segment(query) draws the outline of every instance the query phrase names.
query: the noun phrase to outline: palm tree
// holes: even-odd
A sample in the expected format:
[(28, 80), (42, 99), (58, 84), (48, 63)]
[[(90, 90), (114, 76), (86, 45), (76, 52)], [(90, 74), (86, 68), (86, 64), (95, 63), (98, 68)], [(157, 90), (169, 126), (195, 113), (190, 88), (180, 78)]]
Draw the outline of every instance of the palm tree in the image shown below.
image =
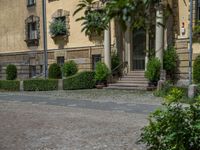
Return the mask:
[(94, 0), (80, 0), (78, 6), (77, 4), (77, 9), (74, 11), (73, 15), (75, 15), (81, 11), (84, 11), (84, 15), (76, 19), (76, 21), (82, 21), (82, 30), (81, 30), (83, 33), (84, 31), (87, 36), (94, 36), (92, 35), (100, 36), (104, 30), (108, 27), (107, 17), (105, 17), (105, 11), (102, 9), (96, 9), (96, 11), (93, 7), (96, 3), (98, 1)]
[(111, 0), (107, 2), (105, 7), (107, 14), (107, 16), (109, 19), (110, 20), (114, 18), (118, 20), (123, 29), (125, 29), (126, 31), (127, 26), (138, 27), (143, 25), (144, 23), (144, 17), (142, 16), (146, 15), (144, 13), (145, 7), (144, 3), (140, 0)]
[(77, 21), (83, 21), (81, 25), (83, 26), (81, 27), (83, 27), (81, 31), (82, 31), (83, 33), (84, 31), (87, 36), (101, 36), (103, 31), (107, 28), (108, 28), (108, 23), (105, 17), (104, 16), (104, 12), (98, 11), (90, 11), (92, 12), (85, 14), (87, 15), (80, 17), (82, 18), (77, 19)]
[(84, 14), (86, 14), (91, 11), (93, 5), (96, 3), (95, 0), (79, 0), (79, 2), (77, 6), (77, 9), (74, 11), (73, 16), (74, 16), (81, 11), (84, 11)]

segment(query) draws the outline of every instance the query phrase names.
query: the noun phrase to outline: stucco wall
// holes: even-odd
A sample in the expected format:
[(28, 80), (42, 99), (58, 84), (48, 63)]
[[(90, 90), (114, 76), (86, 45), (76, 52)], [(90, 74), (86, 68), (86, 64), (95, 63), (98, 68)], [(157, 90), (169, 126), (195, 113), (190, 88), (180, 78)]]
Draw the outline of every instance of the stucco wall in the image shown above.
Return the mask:
[[(89, 40), (89, 39), (85, 34), (81, 32), (82, 26), (81, 27), (81, 22), (76, 22), (75, 20), (84, 14), (82, 13), (84, 12), (80, 12), (75, 16), (73, 16), (73, 14), (79, 1), (77, 0), (60, 0), (58, 1), (53, 1), (47, 2), (47, 21), (48, 39), (48, 48), (51, 49), (58, 49), (59, 47), (59, 45), (55, 44), (49, 33), (49, 27), (50, 23), (52, 20), (52, 16), (58, 9), (62, 9), (69, 12), (69, 31), (70, 33), (68, 41), (64, 47), (64, 48), (73, 47), (93, 46), (96, 44), (94, 42)], [(114, 27), (113, 22), (111, 26), (112, 30), (111, 32), (112, 36), (112, 44), (114, 41)]]
[(37, 1), (36, 7), (34, 7), (28, 8), (27, 5), (26, 0), (14, 0), (10, 1), (6, 0), (0, 0), (0, 53), (10, 52), (19, 51), (25, 51), (30, 50), (41, 49), (42, 47), (42, 39), (40, 39), (40, 43), (39, 47), (27, 47), (25, 40), (25, 20), (31, 15), (35, 15), (40, 17), (40, 35), (42, 38), (42, 31), (41, 33), (42, 23), (42, 15), (41, 0)]
[[(188, 37), (189, 31), (189, 2), (188, 0), (184, 1), (183, 0), (179, 0), (178, 7), (179, 5), (179, 17), (178, 15), (179, 19), (179, 23), (178, 21), (179, 27), (179, 33), (178, 37), (180, 38), (184, 38)], [(186, 24), (185, 25), (185, 35), (181, 35), (181, 31), (182, 23)]]

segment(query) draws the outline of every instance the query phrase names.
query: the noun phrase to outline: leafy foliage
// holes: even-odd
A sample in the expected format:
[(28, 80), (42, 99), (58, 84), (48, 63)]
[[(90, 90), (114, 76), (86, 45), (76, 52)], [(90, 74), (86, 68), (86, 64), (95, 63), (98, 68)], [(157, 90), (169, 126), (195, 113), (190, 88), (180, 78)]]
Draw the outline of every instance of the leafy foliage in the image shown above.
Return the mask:
[(176, 52), (176, 49), (173, 47), (168, 47), (168, 49), (164, 51), (163, 64), (163, 68), (165, 69), (167, 73), (173, 81), (176, 79), (176, 72), (178, 65), (178, 56)]
[(63, 80), (63, 86), (64, 90), (69, 90), (84, 89), (90, 89), (94, 87), (95, 85), (95, 81), (94, 77), (95, 73), (94, 72), (84, 71), (85, 72), (81, 72), (77, 74), (67, 78)]
[(153, 58), (149, 60), (147, 66), (147, 70), (145, 72), (145, 77), (151, 82), (157, 82), (159, 80), (160, 76), (160, 72), (161, 64), (159, 60), (157, 59), (159, 58)]
[(68, 77), (74, 75), (78, 72), (78, 68), (76, 63), (72, 60), (69, 61), (65, 63), (64, 64), (62, 69), (64, 77)]
[(60, 66), (58, 64), (54, 63), (55, 64), (51, 64), (49, 68), (49, 78), (54, 79), (60, 79), (62, 75)]
[(9, 80), (15, 80), (17, 77), (17, 67), (15, 65), (11, 64), (7, 66), (6, 71), (6, 79)]
[(200, 148), (200, 103), (191, 104), (188, 106), (183, 106), (179, 101), (181, 97), (181, 91), (177, 89), (174, 89), (171, 93), (171, 96), (167, 97), (170, 98), (170, 103), (164, 103), (162, 109), (159, 109), (150, 115), (149, 120), (149, 125), (143, 128), (142, 131), (141, 137), (139, 141), (139, 143), (143, 143), (147, 145), (147, 149), (150, 150), (199, 150)]
[(48, 91), (57, 90), (58, 88), (58, 80), (52, 79), (42, 80), (44, 79), (34, 79), (32, 80), (25, 80), (24, 83), (24, 91)]
[(198, 21), (194, 27), (193, 34), (193, 42), (195, 42), (199, 43), (200, 41), (200, 21)]
[(50, 27), (50, 33), (52, 37), (54, 37), (60, 35), (66, 35), (68, 31), (67, 30), (66, 24), (64, 20), (63, 22), (61, 19), (54, 19), (54, 21), (50, 23), (49, 29)]
[(91, 11), (92, 10), (92, 6), (95, 5), (96, 1), (95, 3), (95, 0), (79, 0), (79, 2), (77, 6), (75, 12), (74, 10), (73, 16), (74, 16), (78, 13), (82, 11), (84, 11), (84, 13), (85, 15)]
[(11, 91), (19, 91), (20, 89), (20, 81), (5, 80), (0, 80), (0, 90)]
[(95, 80), (100, 82), (103, 81), (107, 80), (107, 79), (110, 74), (110, 72), (108, 68), (104, 63), (100, 62), (99, 61), (96, 65), (95, 76)]
[(200, 55), (198, 56), (197, 57), (194, 62), (193, 67), (193, 79), (195, 83), (200, 83)]
[(102, 11), (92, 11), (88, 13), (84, 16), (76, 20), (78, 21), (82, 21), (82, 28), (81, 32), (85, 32), (85, 35), (91, 36), (95, 35), (93, 36), (100, 36), (105, 29), (108, 28), (108, 22), (105, 17), (105, 13)]
[(144, 27), (145, 23), (145, 2), (144, 4), (143, 0), (135, 0), (137, 1), (129, 0), (112, 0), (108, 1), (105, 8), (106, 10), (107, 15), (109, 19), (110, 20), (114, 18), (116, 18), (120, 24), (122, 28), (126, 30), (127, 26), (127, 25), (133, 28), (139, 28)]
[(114, 70), (114, 72), (111, 73), (120, 75), (121, 70), (120, 66), (119, 68), (116, 68), (118, 69), (115, 68), (119, 66), (121, 61), (120, 62), (120, 58), (119, 55), (115, 52), (113, 52), (111, 56), (111, 66), (112, 72), (113, 70), (114, 69), (115, 69), (117, 70)]
[(96, 10), (92, 7), (95, 5), (96, 1), (94, 0), (80, 0), (78, 6), (77, 4), (77, 9), (75, 11), (73, 15), (75, 15), (81, 11), (84, 11), (84, 15), (76, 19), (76, 21), (81, 21), (82, 23), (82, 32), (85, 32), (85, 35), (90, 36), (100, 36), (105, 29), (108, 28), (108, 21), (104, 9), (100, 9)]

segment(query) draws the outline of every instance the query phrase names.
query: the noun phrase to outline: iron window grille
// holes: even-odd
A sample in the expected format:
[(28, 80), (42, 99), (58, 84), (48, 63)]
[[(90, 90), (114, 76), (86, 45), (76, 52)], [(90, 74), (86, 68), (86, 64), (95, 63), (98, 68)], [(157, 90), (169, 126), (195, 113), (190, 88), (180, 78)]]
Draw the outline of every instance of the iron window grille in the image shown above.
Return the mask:
[(40, 20), (38, 16), (33, 16), (33, 15), (29, 17), (25, 20), (25, 34), (26, 38), (25, 40), (27, 44), (27, 46), (39, 46), (40, 32)]

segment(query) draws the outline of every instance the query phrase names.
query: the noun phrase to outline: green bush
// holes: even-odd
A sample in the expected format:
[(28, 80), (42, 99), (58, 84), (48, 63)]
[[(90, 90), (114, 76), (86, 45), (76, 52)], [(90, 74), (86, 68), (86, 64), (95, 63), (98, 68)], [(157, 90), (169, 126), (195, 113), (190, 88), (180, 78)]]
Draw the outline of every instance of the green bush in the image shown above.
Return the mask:
[(24, 83), (24, 91), (47, 91), (58, 90), (58, 80), (54, 79), (46, 79), (48, 80), (40, 79), (33, 79), (31, 80), (25, 80)]
[(0, 90), (11, 91), (19, 91), (20, 89), (20, 81), (5, 80), (0, 80)]
[(63, 21), (60, 19), (55, 19), (52, 23), (51, 21), (49, 28), (50, 28), (50, 32), (51, 36), (55, 37), (54, 36), (62, 35), (66, 35), (68, 31), (66, 27), (66, 25), (65, 21)]
[(160, 78), (160, 72), (161, 64), (159, 60), (157, 59), (159, 58), (153, 58), (149, 60), (147, 66), (147, 70), (145, 72), (145, 77), (151, 82), (157, 82)]
[(49, 78), (54, 79), (60, 79), (62, 75), (60, 66), (58, 64), (54, 63), (55, 64), (51, 64), (49, 68)]
[(117, 70), (114, 71), (115, 74), (119, 74), (121, 70), (120, 71), (121, 68), (120, 67), (118, 68), (116, 69), (117, 66), (118, 67), (120, 64), (120, 58), (116, 52), (114, 52), (113, 54), (112, 52), (111, 61), (111, 68), (112, 70), (115, 69)]
[(84, 71), (86, 72), (81, 72), (73, 76), (67, 78), (63, 80), (63, 86), (64, 90), (69, 90), (84, 89), (90, 89), (94, 87), (95, 85), (94, 72)]
[(6, 71), (6, 79), (9, 80), (15, 80), (17, 77), (17, 69), (15, 65), (10, 64), (10, 65), (7, 66)]
[(104, 63), (100, 62), (99, 61), (96, 65), (95, 76), (95, 80), (101, 82), (102, 81), (106, 81), (108, 77), (110, 74), (110, 72), (108, 68)]
[(176, 73), (178, 62), (178, 56), (176, 52), (176, 49), (173, 47), (168, 47), (168, 49), (164, 51), (163, 61), (163, 65), (164, 71), (165, 69), (168, 76), (169, 76), (171, 80), (175, 81), (177, 77), (176, 78)]
[(62, 69), (64, 77), (68, 77), (74, 75), (78, 72), (78, 68), (76, 63), (72, 60), (69, 61), (65, 63), (64, 64)]
[(148, 150), (199, 150), (200, 148), (200, 103), (191, 104), (187, 106), (183, 106), (179, 101), (182, 96), (181, 95), (182, 91), (181, 91), (177, 89), (173, 89), (175, 90), (171, 91), (171, 95), (166, 98), (169, 98), (167, 103), (164, 103), (162, 108), (157, 110), (153, 113), (150, 115), (149, 120), (149, 125), (148, 125), (142, 129), (141, 137), (140, 138), (139, 143), (142, 143), (146, 145)]
[(200, 54), (195, 60), (193, 66), (193, 81), (196, 83), (200, 83)]
[(170, 81), (166, 81), (163, 86), (162, 89), (158, 90), (157, 89), (154, 93), (154, 96), (160, 97), (164, 97), (167, 96), (167, 95), (171, 89), (172, 89), (173, 85)]

